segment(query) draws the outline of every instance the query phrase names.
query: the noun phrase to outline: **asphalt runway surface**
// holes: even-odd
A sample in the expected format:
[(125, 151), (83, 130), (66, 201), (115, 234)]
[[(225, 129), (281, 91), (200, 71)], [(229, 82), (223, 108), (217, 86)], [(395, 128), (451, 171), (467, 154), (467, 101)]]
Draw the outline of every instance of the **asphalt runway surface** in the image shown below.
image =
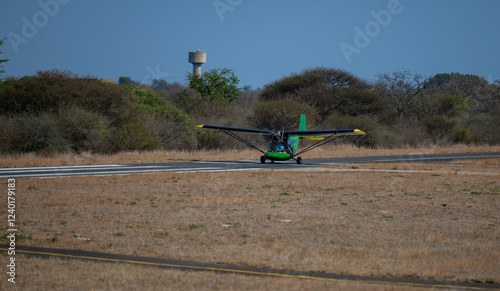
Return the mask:
[(257, 171), (267, 169), (290, 169), (319, 168), (324, 165), (333, 164), (353, 164), (376, 163), (382, 162), (387, 163), (403, 162), (408, 163), (449, 162), (454, 160), (463, 159), (480, 159), (500, 157), (500, 153), (472, 153), (452, 154), (410, 155), (384, 156), (358, 157), (321, 158), (304, 159), (302, 164), (297, 164), (294, 160), (272, 163), (268, 161), (263, 165), (257, 160), (231, 161), (196, 161), (164, 163), (134, 164), (83, 165), (79, 166), (25, 167), (27, 168), (0, 168), (0, 179), (27, 177), (36, 177), (43, 178), (54, 177), (96, 175), (118, 175), (138, 173), (163, 172), (209, 172), (232, 171)]
[[(404, 286), (413, 287), (422, 287), (440, 289), (471, 290), (500, 290), (500, 284), (490, 283), (453, 282), (445, 281), (422, 280), (384, 277), (375, 277), (348, 275), (343, 275), (328, 273), (302, 272), (298, 271), (273, 269), (231, 265), (196, 262), (192, 261), (146, 257), (122, 255), (88, 251), (32, 247), (15, 246), (16, 255), (24, 255), (34, 257), (46, 258), (55, 257), (60, 259), (73, 260), (79, 260), (99, 262), (132, 264), (138, 266), (152, 266), (167, 269), (175, 269), (189, 271), (207, 271), (221, 273), (229, 273), (253, 276), (280, 277), (316, 280), (335, 282), (341, 281), (346, 282), (354, 282), (371, 284)], [(10, 246), (4, 244), (0, 244), (0, 251), (7, 252)]]

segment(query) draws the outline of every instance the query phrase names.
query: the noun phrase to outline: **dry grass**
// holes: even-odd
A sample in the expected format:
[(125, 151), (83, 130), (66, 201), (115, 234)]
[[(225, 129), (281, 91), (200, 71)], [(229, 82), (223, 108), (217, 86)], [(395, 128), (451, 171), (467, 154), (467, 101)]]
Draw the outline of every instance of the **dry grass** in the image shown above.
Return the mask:
[(73, 261), (65, 261), (54, 259), (27, 258), (23, 256), (18, 256), (19, 262), (18, 276), (15, 286), (5, 280), (0, 281), (0, 290), (135, 290), (293, 290), (344, 290), (353, 291), (376, 290), (397, 291), (414, 290), (414, 288), (399, 285), (371, 284), (355, 282), (303, 280), (292, 278), (244, 276), (233, 274), (219, 274), (211, 272), (190, 272), (129, 265)]
[(324, 167), (333, 170), (335, 169), (343, 171), (360, 171), (371, 172), (378, 171), (382, 172), (401, 173), (441, 173), (459, 175), (497, 175), (500, 168), (500, 158), (494, 158), (480, 159), (471, 159), (457, 160), (445, 163), (380, 163), (364, 164), (348, 165), (338, 164), (324, 165)]
[[(124, 152), (114, 155), (100, 155), (88, 153), (77, 154), (59, 154), (54, 156), (48, 157), (32, 154), (25, 154), (13, 156), (3, 156), (0, 162), (0, 168), (5, 167), (23, 167), (69, 165), (119, 164), (134, 163), (148, 163), (165, 162), (188, 161), (199, 160), (203, 161), (226, 160), (235, 160), (248, 159), (257, 160), (260, 155), (257, 151), (246, 149), (244, 150), (218, 151), (180, 151)], [(478, 147), (459, 145), (452, 147), (418, 148), (382, 149), (376, 149), (358, 148), (351, 145), (334, 145), (316, 149), (303, 155), (303, 158), (313, 158), (370, 156), (393, 155), (455, 153), (484, 152), (500, 152), (500, 146), (492, 147)]]
[[(306, 172), (286, 171), (232, 172), (220, 173), (161, 173), (100, 177), (72, 177), (49, 179), (24, 178), (17, 181), (17, 220), (20, 232), (29, 238), (18, 242), (23, 245), (90, 250), (127, 254), (307, 271), (467, 281), (500, 282), (500, 211), (500, 159), (488, 160), (426, 165), (410, 164), (337, 166)], [(192, 275), (168, 271), (168, 276), (178, 276), (185, 280), (195, 280), (208, 289), (206, 280), (218, 282), (222, 289), (240, 289), (232, 275)], [(331, 285), (319, 287), (308, 281), (301, 282), (278, 279), (251, 279), (245, 279), (241, 289), (259, 287), (274, 289), (275, 283), (304, 287), (296, 289), (330, 289)], [(73, 268), (61, 268), (61, 274), (54, 274), (44, 267), (30, 269), (25, 272), (62, 281), (76, 272), (92, 272), (86, 268), (101, 268), (99, 264), (87, 263)], [(115, 289), (126, 283), (126, 277), (135, 273), (162, 274), (150, 269), (139, 271), (134, 267), (107, 267), (123, 275), (98, 274)], [(35, 261), (37, 265), (46, 266), (46, 261)], [(5, 201), (1, 200), (0, 208), (6, 209)], [(194, 285), (186, 285), (188, 289), (199, 289)]]

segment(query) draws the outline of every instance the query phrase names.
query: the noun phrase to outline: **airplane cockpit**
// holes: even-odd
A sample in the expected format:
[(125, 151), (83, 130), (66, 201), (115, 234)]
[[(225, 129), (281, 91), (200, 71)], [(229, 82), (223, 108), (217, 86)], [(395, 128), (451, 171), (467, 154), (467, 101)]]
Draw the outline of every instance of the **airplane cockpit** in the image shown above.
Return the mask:
[(278, 141), (271, 141), (271, 142), (267, 144), (266, 149), (269, 152), (280, 152), (290, 154), (292, 154), (292, 150), (290, 146), (285, 142), (282, 140)]

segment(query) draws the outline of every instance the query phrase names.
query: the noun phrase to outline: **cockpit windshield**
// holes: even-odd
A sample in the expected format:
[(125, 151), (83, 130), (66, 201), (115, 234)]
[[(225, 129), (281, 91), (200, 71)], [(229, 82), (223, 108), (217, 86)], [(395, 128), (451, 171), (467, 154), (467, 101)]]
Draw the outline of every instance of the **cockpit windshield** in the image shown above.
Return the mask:
[(266, 146), (266, 150), (269, 152), (279, 152), (291, 154), (291, 152), (290, 148), (285, 142), (281, 141), (275, 142), (277, 141), (272, 141)]

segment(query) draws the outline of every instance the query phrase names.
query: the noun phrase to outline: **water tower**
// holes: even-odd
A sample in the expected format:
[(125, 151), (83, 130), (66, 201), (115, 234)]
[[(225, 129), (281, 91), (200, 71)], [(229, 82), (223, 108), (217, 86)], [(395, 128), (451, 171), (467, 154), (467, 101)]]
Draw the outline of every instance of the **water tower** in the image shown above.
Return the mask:
[(193, 74), (200, 76), (201, 76), (201, 65), (205, 63), (206, 63), (206, 53), (198, 49), (199, 50), (189, 52), (189, 63), (192, 63), (193, 65)]

